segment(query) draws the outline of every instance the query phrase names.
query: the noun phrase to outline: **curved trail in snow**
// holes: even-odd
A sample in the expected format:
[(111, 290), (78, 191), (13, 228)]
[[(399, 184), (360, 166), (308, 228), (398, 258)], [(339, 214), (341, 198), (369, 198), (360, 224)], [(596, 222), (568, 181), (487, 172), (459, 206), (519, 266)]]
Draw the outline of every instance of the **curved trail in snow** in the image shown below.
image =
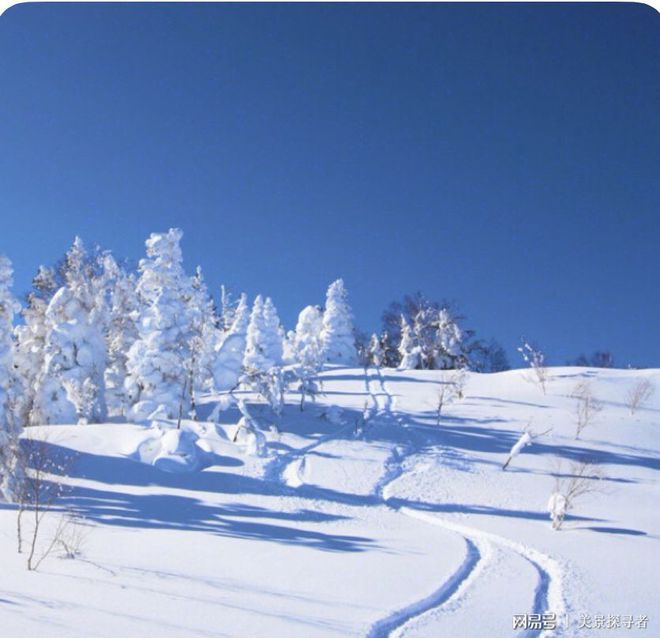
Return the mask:
[(480, 571), (479, 567), (484, 556), (490, 554), (490, 547), (481, 541), (475, 542), (465, 537), (466, 553), (464, 560), (455, 572), (434, 592), (428, 596), (405, 607), (374, 623), (366, 638), (382, 638), (388, 636), (394, 631), (427, 612), (446, 604), (451, 600), (459, 598), (466, 590), (477, 576)]
[[(495, 546), (517, 555), (532, 565), (538, 576), (531, 613), (555, 612), (559, 619), (565, 610), (562, 568), (556, 560), (539, 551), (501, 536), (449, 521), (432, 514), (409, 507), (398, 507), (392, 504), (388, 492), (393, 483), (405, 473), (405, 461), (419, 451), (424, 443), (417, 428), (410, 426), (396, 408), (396, 396), (390, 392), (380, 369), (365, 369), (364, 384), (369, 404), (364, 407), (364, 430), (370, 432), (375, 428), (391, 428), (407, 434), (393, 450), (385, 462), (384, 472), (372, 490), (376, 499), (393, 511), (459, 535), (465, 543), (465, 556), (457, 570), (429, 595), (397, 610), (372, 624), (366, 638), (385, 638), (405, 627), (413, 628), (416, 622), (429, 613), (444, 613), (454, 609), (491, 561)], [(292, 450), (275, 458), (267, 467), (266, 477), (290, 487), (297, 487), (304, 484), (303, 474), (305, 462), (305, 455), (321, 445), (350, 431), (354, 426), (349, 424), (326, 434), (300, 449)], [(527, 638), (547, 638), (559, 634), (559, 630), (545, 631), (532, 630), (524, 634)]]
[[(411, 517), (459, 534), (467, 540), (495, 545), (517, 554), (533, 565), (539, 575), (539, 581), (535, 592), (532, 613), (540, 614), (552, 611), (560, 618), (566, 610), (563, 592), (563, 571), (558, 561), (539, 551), (504, 537), (467, 526), (447, 521), (431, 514), (403, 506), (399, 511), (404, 514)], [(545, 638), (558, 634), (559, 630), (541, 632), (532, 629), (525, 636), (539, 636)]]
[[(556, 560), (539, 551), (501, 536), (445, 520), (437, 516), (408, 507), (397, 508), (390, 504), (387, 490), (404, 472), (403, 464), (406, 458), (415, 452), (418, 448), (410, 441), (406, 446), (395, 447), (385, 466), (385, 471), (375, 488), (374, 492), (387, 507), (405, 515), (460, 535), (466, 544), (466, 556), (457, 570), (432, 594), (405, 607), (374, 623), (368, 633), (366, 638), (386, 638), (396, 630), (413, 623), (432, 610), (441, 612), (459, 599), (475, 581), (491, 559), (494, 546), (513, 552), (531, 564), (538, 574), (538, 582), (535, 590), (532, 613), (540, 614), (552, 611), (560, 618), (566, 610), (563, 591), (563, 570)], [(396, 411), (396, 399), (388, 389), (380, 369), (377, 370), (382, 393), (387, 397), (382, 415), (396, 420), (399, 425), (412, 435), (413, 431)], [(532, 630), (523, 635), (530, 637), (548, 638), (559, 633), (559, 629), (542, 631)]]

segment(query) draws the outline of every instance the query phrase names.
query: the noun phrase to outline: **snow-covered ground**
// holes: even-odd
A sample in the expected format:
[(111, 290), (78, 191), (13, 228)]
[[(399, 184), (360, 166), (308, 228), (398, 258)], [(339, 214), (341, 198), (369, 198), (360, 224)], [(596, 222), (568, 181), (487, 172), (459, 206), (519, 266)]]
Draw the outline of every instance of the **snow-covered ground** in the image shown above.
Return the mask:
[[(219, 413), (220, 424), (185, 422), (182, 433), (128, 424), (32, 427), (30, 435), (46, 437), (51, 454), (76, 457), (62, 480), (71, 486), (57, 505), (82, 515), (80, 556), (68, 560), (53, 552), (34, 573), (25, 570), (25, 555), (16, 554), (14, 507), (0, 505), (0, 635), (4, 637), (271, 636), (311, 638), (323, 636), (493, 637), (542, 633), (513, 630), (514, 614), (557, 612), (560, 627), (543, 635), (660, 635), (657, 594), (660, 583), (660, 371), (552, 368), (545, 395), (526, 369), (486, 375), (469, 374), (463, 398), (445, 405), (436, 423), (440, 372), (334, 368), (322, 374), (323, 396), (300, 413), (296, 394), (290, 394), (283, 415), (276, 421), (252, 396), (244, 396), (262, 426), (268, 447), (265, 457), (245, 453), (256, 446), (241, 437), (232, 442), (240, 414), (235, 408)], [(595, 492), (578, 501), (560, 531), (553, 531), (546, 506), (555, 484), (553, 474), (570, 475), (572, 462), (587, 458), (603, 473)], [(585, 379), (604, 407), (576, 441), (574, 388)], [(656, 386), (655, 395), (632, 415), (626, 404), (626, 392), (642, 378)], [(526, 427), (538, 436), (502, 471), (510, 450)], [(620, 617), (621, 629), (580, 629), (579, 624), (600, 624), (599, 615)], [(216, 398), (207, 396), (199, 412), (208, 419)], [(60, 514), (52, 513), (46, 527), (55, 525)]]

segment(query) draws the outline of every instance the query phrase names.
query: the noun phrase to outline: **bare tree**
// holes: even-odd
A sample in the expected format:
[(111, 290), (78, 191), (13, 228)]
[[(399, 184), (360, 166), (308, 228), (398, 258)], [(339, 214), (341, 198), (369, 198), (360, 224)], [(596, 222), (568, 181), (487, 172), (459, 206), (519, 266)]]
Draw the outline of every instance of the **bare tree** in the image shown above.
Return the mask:
[(436, 425), (440, 426), (441, 419), (441, 415), (443, 407), (448, 398), (449, 390), (448, 392), (448, 387), (445, 383), (441, 383), (437, 391), (436, 418)]
[(436, 424), (440, 426), (442, 411), (445, 405), (457, 399), (463, 399), (467, 378), (466, 372), (464, 368), (458, 368), (449, 373), (445, 373), (441, 376), (437, 392), (436, 415)]
[(60, 458), (54, 453), (52, 443), (47, 435), (40, 437), (24, 437), (21, 443), (21, 466), (25, 469), (16, 491), (17, 503), (17, 530), (18, 552), (22, 554), (26, 513), (31, 515), (28, 520), (31, 524), (31, 529), (27, 534), (27, 546), (28, 550), (27, 569), (31, 571), (36, 570), (44, 559), (49, 555), (58, 544), (66, 527), (65, 522), (58, 523), (49, 542), (39, 550), (39, 540), (42, 534), (45, 518), (57, 507), (57, 502), (63, 494), (64, 486), (55, 479), (66, 474), (73, 460), (71, 455)]
[(545, 363), (545, 354), (537, 347), (532, 345), (525, 339), (521, 337), (521, 345), (517, 348), (526, 363), (530, 366), (532, 373), (532, 378), (541, 388), (544, 394), (546, 394), (546, 386), (548, 379), (548, 369)]
[(594, 396), (590, 382), (586, 379), (576, 384), (570, 396), (576, 400), (575, 408), (576, 424), (576, 430), (575, 439), (579, 439), (582, 432), (587, 426), (591, 424), (596, 416), (602, 409), (602, 403)]
[(647, 379), (639, 379), (628, 391), (626, 395), (626, 404), (632, 415), (649, 400), (654, 393), (655, 389), (652, 383)]
[(452, 372), (449, 379), (449, 383), (451, 384), (453, 394), (457, 399), (462, 400), (464, 397), (465, 389), (467, 382), (467, 374), (465, 368), (458, 368)]
[(56, 541), (53, 547), (58, 546), (61, 550), (63, 558), (72, 559), (80, 558), (84, 546), (92, 528), (88, 525), (83, 517), (78, 513), (74, 511), (69, 511), (61, 516), (53, 537)]
[(575, 508), (577, 503), (586, 495), (603, 491), (601, 480), (603, 477), (602, 470), (587, 460), (572, 462), (567, 475), (562, 475), (560, 464), (557, 469), (554, 488), (548, 503), (548, 507), (553, 529), (560, 530), (567, 514)]

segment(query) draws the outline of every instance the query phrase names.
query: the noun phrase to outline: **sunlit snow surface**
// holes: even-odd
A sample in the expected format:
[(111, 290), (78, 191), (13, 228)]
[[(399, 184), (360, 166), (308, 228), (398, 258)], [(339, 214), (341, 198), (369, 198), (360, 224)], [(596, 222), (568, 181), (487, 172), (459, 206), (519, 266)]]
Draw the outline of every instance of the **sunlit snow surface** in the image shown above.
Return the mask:
[[(512, 629), (513, 614), (558, 612), (560, 636), (612, 635), (617, 631), (578, 629), (580, 614), (649, 615), (648, 630), (635, 629), (635, 635), (660, 636), (657, 596), (660, 579), (660, 449), (660, 372), (553, 367), (545, 396), (526, 371), (469, 375), (464, 398), (445, 405), (437, 426), (438, 387), (443, 373), (333, 368), (322, 375), (322, 394), (301, 413), (298, 395), (291, 393), (283, 416), (275, 418), (251, 396), (243, 395), (267, 438), (267, 455), (250, 456), (250, 445), (234, 439), (239, 413), (235, 408), (219, 413), (220, 424), (184, 422), (180, 433), (164, 424), (65, 426), (31, 429), (32, 436), (46, 436), (53, 455), (76, 456), (65, 480), (71, 488), (59, 504), (83, 516), (84, 537), (77, 560), (60, 558), (56, 550), (34, 574), (25, 570), (25, 556), (15, 553), (15, 509), (0, 504), (0, 635), (9, 637), (226, 636), (408, 636), (491, 637), (525, 635)], [(603, 471), (598, 491), (579, 502), (559, 533), (552, 530), (546, 507), (555, 486), (554, 473), (569, 474), (571, 461), (588, 458)], [(576, 441), (573, 388), (586, 378), (604, 408)], [(631, 415), (624, 396), (639, 378), (649, 379), (657, 389), (647, 404)], [(548, 433), (532, 440), (503, 472), (501, 467), (524, 428)], [(214, 397), (202, 399), (201, 419), (211, 416)], [(57, 513), (45, 526), (57, 524)]]

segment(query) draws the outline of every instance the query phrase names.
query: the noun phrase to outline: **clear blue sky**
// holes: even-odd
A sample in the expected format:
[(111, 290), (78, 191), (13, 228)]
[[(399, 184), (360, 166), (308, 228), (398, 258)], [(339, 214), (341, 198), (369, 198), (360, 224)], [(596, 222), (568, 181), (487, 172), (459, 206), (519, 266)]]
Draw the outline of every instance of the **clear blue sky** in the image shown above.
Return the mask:
[(521, 333), (538, 341), (555, 364), (599, 348), (611, 349), (619, 364), (660, 365), (660, 19), (651, 7), (631, 4), (537, 5), (170, 5), (17, 5), (0, 17), (0, 250), (15, 261), (17, 292), (25, 292), (38, 265), (58, 260), (75, 235), (137, 261), (148, 233), (177, 225), (184, 230), (184, 253), (189, 271), (200, 263), (214, 292), (222, 281), (237, 291), (272, 295), (288, 328), (303, 305), (322, 302), (327, 283), (339, 276), (346, 278), (359, 328), (376, 330), (383, 307), (404, 293), (420, 290), (432, 298), (456, 300), (480, 335), (500, 339), (517, 365), (514, 349)]

